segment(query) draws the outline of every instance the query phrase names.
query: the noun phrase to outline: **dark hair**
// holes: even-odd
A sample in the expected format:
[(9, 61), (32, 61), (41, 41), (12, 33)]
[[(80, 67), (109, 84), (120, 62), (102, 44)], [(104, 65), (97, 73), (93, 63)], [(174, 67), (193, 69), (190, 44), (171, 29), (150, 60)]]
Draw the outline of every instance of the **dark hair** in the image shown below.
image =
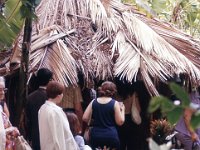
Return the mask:
[(37, 75), (37, 79), (39, 86), (46, 86), (51, 79), (52, 79), (53, 73), (47, 68), (42, 68), (38, 70)]
[(102, 84), (98, 89), (98, 96), (106, 96), (111, 97), (115, 96), (116, 92), (117, 94), (117, 89), (115, 84), (114, 83), (109, 81), (106, 81), (102, 83)]
[(66, 114), (69, 122), (71, 133), (72, 131), (73, 136), (77, 136), (76, 135), (80, 134), (81, 130), (81, 126), (77, 116), (75, 113), (69, 112), (67, 113)]
[(47, 97), (49, 98), (53, 98), (51, 99), (55, 98), (57, 98), (55, 97), (63, 93), (64, 89), (64, 86), (61, 84), (55, 81), (50, 81), (48, 85), (47, 86), (46, 93), (47, 91)]

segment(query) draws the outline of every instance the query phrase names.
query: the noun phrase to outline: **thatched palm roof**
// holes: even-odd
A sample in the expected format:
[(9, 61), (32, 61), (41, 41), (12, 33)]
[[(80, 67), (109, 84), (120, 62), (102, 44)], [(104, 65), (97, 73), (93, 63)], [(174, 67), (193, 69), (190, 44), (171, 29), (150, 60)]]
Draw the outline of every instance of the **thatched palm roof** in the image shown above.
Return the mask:
[(159, 21), (155, 19), (151, 19), (142, 14), (138, 13), (133, 7), (123, 4), (118, 0), (42, 0), (40, 4), (36, 9), (36, 13), (38, 16), (38, 21), (33, 31), (30, 59), (30, 71), (43, 67), (47, 67), (53, 70), (56, 79), (64, 83), (66, 86), (70, 84), (76, 84), (78, 80), (77, 72), (79, 71), (83, 73), (86, 81), (92, 78), (106, 79), (117, 76), (121, 79), (131, 82), (136, 81), (140, 75), (151, 95), (159, 95), (153, 83), (152, 78), (158, 78), (164, 82), (170, 77), (181, 72), (189, 75), (193, 83), (197, 83), (200, 79), (200, 62), (199, 60), (200, 42), (194, 39), (190, 36), (178, 30), (169, 24)]

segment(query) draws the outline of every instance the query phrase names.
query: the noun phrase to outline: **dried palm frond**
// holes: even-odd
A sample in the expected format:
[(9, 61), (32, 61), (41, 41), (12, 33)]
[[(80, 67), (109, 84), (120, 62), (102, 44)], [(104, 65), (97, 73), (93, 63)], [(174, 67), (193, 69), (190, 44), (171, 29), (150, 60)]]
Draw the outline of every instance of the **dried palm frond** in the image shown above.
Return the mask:
[(148, 25), (156, 32), (162, 37), (169, 43), (175, 47), (175, 48), (192, 62), (199, 68), (200, 68), (200, 64), (199, 60), (200, 54), (200, 45), (199, 41), (188, 35), (178, 30), (174, 27), (168, 23), (161, 22), (155, 19), (149, 19), (143, 15), (139, 14), (141, 15), (138, 15), (142, 21), (143, 21)]
[(120, 76), (120, 79), (126, 78), (125, 79), (130, 82), (136, 81), (137, 74), (140, 67), (140, 71), (142, 75), (143, 80), (149, 92), (154, 95), (158, 95), (158, 93), (150, 77), (159, 77), (161, 80), (166, 81), (168, 76), (169, 77), (173, 74), (170, 72), (170, 68), (173, 72), (176, 71), (174, 67), (169, 62), (164, 60), (165, 59), (159, 59), (154, 55), (145, 54), (145, 52), (141, 51), (129, 40), (124, 36), (122, 32), (119, 32), (115, 40), (113, 45), (113, 49), (118, 49), (119, 51), (119, 56), (115, 64), (114, 71), (115, 76)]
[(179, 30), (178, 30), (171, 25), (167, 23), (162, 23), (155, 19), (150, 19), (146, 18), (142, 15), (140, 15), (140, 19), (142, 19), (146, 24), (150, 26), (161, 36), (169, 43), (175, 47), (180, 53), (184, 55), (185, 58), (183, 59), (188, 58), (185, 60), (187, 63), (187, 68), (185, 72), (187, 72), (188, 75), (189, 73), (190, 78), (194, 83), (198, 81), (199, 80), (200, 58), (200, 42), (192, 37), (188, 35), (187, 35)]
[[(30, 53), (30, 62), (31, 70), (39, 65), (39, 69), (41, 67), (47, 67), (53, 71), (54, 73), (55, 71), (54, 77), (55, 79), (61, 82), (65, 85), (73, 84), (77, 84), (78, 80), (77, 71), (77, 65), (76, 61), (72, 56), (72, 49), (68, 47), (67, 46), (61, 38), (60, 33), (58, 33), (57, 28), (55, 28), (51, 27), (51, 31), (45, 33), (49, 36), (47, 37), (49, 38), (43, 39), (43, 36), (38, 35), (39, 39), (33, 39), (36, 41), (42, 41), (40, 42), (34, 42), (32, 46), (32, 49)], [(63, 33), (61, 33), (62, 37), (67, 36), (67, 34), (63, 35)], [(44, 34), (44, 31), (41, 31), (42, 34)]]
[(76, 2), (73, 0), (42, 0), (38, 7), (36, 8), (36, 12), (40, 21), (38, 21), (39, 29), (42, 29), (52, 25), (58, 25), (67, 30), (70, 29), (74, 28), (74, 24), (76, 20), (76, 16), (71, 17), (67, 17), (68, 14), (74, 14), (76, 15), (77, 8), (76, 7)]
[(105, 79), (105, 80), (113, 77), (113, 69), (112, 71), (113, 63), (111, 57), (111, 56), (106, 53), (105, 49), (109, 49), (109, 46), (104, 45), (103, 44), (104, 48), (102, 51), (102, 46), (99, 47), (97, 51), (90, 56), (91, 61), (92, 59), (92, 64), (90, 64), (92, 67), (94, 73), (94, 77), (98, 78), (99, 79)]
[(74, 33), (73, 36), (68, 36), (68, 38), (66, 40), (67, 44), (72, 48), (74, 49), (73, 55), (74, 59), (76, 59), (78, 66), (78, 71), (80, 71), (84, 76), (85, 81), (88, 81), (94, 78), (94, 71), (91, 65), (93, 62), (88, 53), (92, 48), (91, 48), (94, 42), (91, 37), (95, 34), (92, 28), (91, 27), (91, 21), (89, 20), (79, 19), (79, 20), (76, 25), (76, 29), (77, 28), (75, 35)]
[[(120, 76), (121, 79), (125, 78), (127, 81), (131, 82), (136, 81), (137, 74), (139, 70), (140, 67), (142, 69), (139, 71), (142, 71), (143, 67), (141, 64), (141, 58), (146, 65), (146, 75), (143, 74), (145, 73), (142, 73), (144, 80), (147, 81), (146, 83), (149, 87), (152, 86), (152, 81), (148, 79), (150, 74), (151, 77), (158, 77), (162, 80), (166, 81), (168, 76), (169, 78), (171, 74), (171, 72), (169, 72), (170, 65), (171, 64), (167, 62), (166, 61), (164, 66), (164, 60), (160, 59), (157, 59), (154, 54), (154, 56), (147, 54), (143, 54), (136, 46), (125, 37), (122, 32), (119, 32), (115, 40), (113, 45), (113, 49), (118, 49), (119, 51), (119, 56), (115, 64), (114, 71), (115, 76)], [(158, 94), (155, 89), (155, 87), (153, 87), (154, 94), (158, 95)]]
[[(195, 65), (190, 63), (190, 60), (181, 53), (174, 47), (161, 37), (154, 31), (145, 24), (138, 19), (132, 14), (124, 13), (124, 17), (127, 21), (125, 23), (129, 32), (133, 34), (129, 34), (133, 36), (132, 39), (136, 41), (137, 45), (137, 47), (141, 48), (144, 52), (151, 55), (155, 55), (157, 58), (173, 64), (175, 68), (177, 68), (182, 72), (192, 73), (192, 78), (195, 78), (195, 80), (199, 80), (200, 79), (199, 72), (196, 66)], [(148, 34), (148, 38), (146, 38), (147, 32)]]
[[(156, 55), (160, 58), (162, 58), (166, 60), (167, 61), (172, 62), (176, 65), (174, 66), (179, 66), (184, 70), (185, 63), (180, 60), (180, 58), (177, 58), (175, 59), (176, 54), (178, 54), (178, 51), (174, 48), (162, 38), (154, 31), (149, 27), (137, 18), (132, 13), (124, 12), (123, 15), (124, 21), (129, 33), (127, 34), (130, 35), (131, 35), (131, 39), (135, 39), (137, 46), (148, 54)], [(147, 37), (148, 35), (148, 39)]]
[(121, 31), (120, 30), (116, 36), (112, 49), (113, 49), (112, 52), (114, 52), (116, 48), (119, 52), (119, 56), (114, 66), (114, 75), (116, 76), (120, 76), (121, 79), (125, 78), (128, 80), (126, 81), (132, 82), (132, 80), (136, 81), (136, 77), (140, 67), (140, 56), (137, 52), (125, 39), (125, 37)]
[(142, 77), (142, 78), (147, 89), (151, 96), (158, 96), (159, 94), (156, 88), (155, 87), (155, 86), (152, 81), (147, 71), (147, 67), (145, 63), (142, 61), (141, 62), (141, 72), (140, 70)]
[(117, 6), (117, 4), (122, 4), (117, 1), (113, 0), (110, 0), (105, 2), (105, 0), (102, 2), (99, 0), (87, 0), (89, 7), (89, 13), (94, 24), (95, 23), (98, 27), (98, 32), (102, 32), (104, 35), (110, 37), (108, 38), (112, 38), (111, 36), (113, 32), (116, 33), (119, 29), (123, 28), (122, 20), (121, 19), (120, 12), (115, 9), (115, 6)]

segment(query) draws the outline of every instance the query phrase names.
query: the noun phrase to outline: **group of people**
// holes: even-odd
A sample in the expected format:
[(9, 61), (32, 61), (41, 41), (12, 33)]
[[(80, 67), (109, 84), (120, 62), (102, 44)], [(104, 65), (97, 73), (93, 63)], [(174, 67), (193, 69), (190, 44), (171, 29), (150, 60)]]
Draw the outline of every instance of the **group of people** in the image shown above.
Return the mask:
[(26, 123), (28, 139), (32, 142), (32, 148), (35, 150), (67, 150), (65, 149), (73, 150), (77, 150), (81, 149), (75, 139), (70, 129), (70, 125), (68, 121), (67, 117), (62, 108), (57, 105), (62, 101), (64, 89), (65, 89), (63, 85), (56, 81), (52, 81), (53, 73), (49, 69), (45, 68), (41, 68), (37, 73), (37, 77), (38, 89), (33, 92), (29, 95), (27, 99), (26, 110)]
[[(98, 88), (97, 95), (87, 106), (81, 118), (74, 112), (69, 111), (67, 112), (61, 107), (58, 105), (61, 103), (65, 89), (64, 85), (56, 81), (53, 81), (53, 74), (48, 68), (40, 68), (37, 73), (37, 78), (38, 88), (27, 96), (27, 103), (25, 108), (26, 120), (26, 127), (27, 139), (34, 150), (83, 150), (96, 149), (101, 150), (105, 149), (124, 150), (130, 150), (135, 149), (137, 150), (148, 149), (143, 147), (139, 143), (145, 142), (138, 138), (140, 131), (140, 126), (144, 121), (140, 115), (142, 114), (139, 98), (136, 92), (130, 93), (124, 97), (124, 101), (120, 102), (117, 97), (117, 87), (113, 82), (107, 81), (103, 82)], [(4, 100), (6, 88), (4, 79), (0, 77), (0, 113), (3, 115), (0, 118), (0, 149), (2, 150), (10, 148), (10, 150), (14, 149), (15, 142), (14, 139), (20, 134), (17, 128), (12, 126), (9, 120), (9, 112), (6, 104)], [(199, 136), (198, 131), (193, 131), (186, 120), (190, 120), (191, 116), (191, 110), (186, 110), (184, 115), (176, 127), (177, 135), (176, 135), (184, 145), (186, 150), (190, 150), (193, 141), (199, 141)], [(86, 142), (89, 146), (85, 144), (86, 138), (83, 136), (85, 131), (89, 131), (89, 141)], [(195, 100), (194, 95), (191, 98), (193, 103), (200, 104)], [(87, 126), (88, 130), (82, 128), (85, 123)], [(135, 116), (133, 116), (133, 107), (134, 109)]]
[[(90, 149), (90, 147), (85, 144), (85, 140), (82, 135), (82, 130), (81, 128), (82, 124), (75, 113), (71, 112), (64, 112), (62, 108), (57, 105), (63, 100), (63, 94), (65, 89), (63, 85), (55, 81), (51, 81), (53, 77), (52, 72), (46, 68), (41, 68), (37, 73), (37, 81), (39, 85), (38, 89), (30, 94), (27, 99), (26, 111), (27, 121), (27, 131), (29, 139), (34, 150), (70, 150), (70, 149), (74, 150), (78, 149), (83, 150)], [(114, 149), (120, 149), (118, 134), (117, 130), (116, 125), (122, 125), (125, 119), (124, 117), (125, 109), (123, 104), (121, 104), (115, 100), (113, 98), (117, 91), (116, 85), (110, 81), (106, 81), (99, 87), (98, 92), (98, 98), (94, 99), (87, 107), (83, 115), (83, 120), (87, 125), (92, 119), (92, 128), (90, 131), (90, 145), (93, 150), (97, 148), (101, 149), (105, 148)]]
[[(105, 149), (126, 150), (133, 150), (133, 143), (138, 144), (130, 140), (124, 140), (124, 138), (128, 136), (123, 134), (131, 135), (135, 133), (128, 133), (130, 128), (138, 126), (140, 125), (134, 123), (130, 123), (130, 117), (132, 100), (125, 100), (128, 102), (120, 102), (117, 100), (117, 87), (113, 82), (107, 81), (103, 82), (97, 89), (97, 96), (94, 96), (93, 100), (86, 106), (80, 120), (80, 115), (77, 115), (76, 111), (66, 111), (66, 109), (59, 106), (63, 99), (63, 94), (65, 94), (66, 87), (60, 83), (53, 80), (53, 74), (48, 68), (42, 68), (38, 70), (36, 75), (37, 89), (30, 93), (27, 98), (27, 102), (25, 108), (25, 112), (26, 120), (25, 118), (26, 137), (33, 150), (82, 150), (97, 149), (101, 150)], [(9, 143), (7, 139), (7, 133), (0, 130), (0, 138), (2, 150), (8, 149)], [(9, 112), (6, 104), (2, 101), (0, 106), (2, 114), (6, 117), (9, 123)], [(4, 81), (3, 87), (0, 83), (0, 96), (3, 95), (0, 99), (4, 100), (5, 83)], [(16, 127), (12, 127), (11, 135), (16, 137), (20, 134)], [(5, 121), (4, 117), (0, 118), (4, 125), (0, 128), (6, 130)], [(89, 141), (84, 135), (89, 130)], [(132, 99), (130, 95), (127, 99)], [(139, 112), (140, 114), (140, 107), (138, 107)], [(82, 127), (86, 124), (86, 128)], [(13, 148), (14, 150), (14, 144), (12, 144)], [(122, 130), (124, 128), (128, 129)], [(86, 141), (88, 145), (85, 144)], [(15, 138), (11, 138), (11, 140)]]

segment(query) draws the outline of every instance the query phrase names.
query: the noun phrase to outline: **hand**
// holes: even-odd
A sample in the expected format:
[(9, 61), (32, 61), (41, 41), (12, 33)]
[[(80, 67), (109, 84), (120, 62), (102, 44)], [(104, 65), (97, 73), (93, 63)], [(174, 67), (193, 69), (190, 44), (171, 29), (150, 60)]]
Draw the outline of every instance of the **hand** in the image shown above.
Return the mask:
[(192, 134), (191, 132), (191, 137), (193, 142), (196, 141), (200, 140), (199, 139), (198, 135), (194, 132)]
[(12, 126), (12, 127), (7, 128), (6, 130), (6, 134), (12, 136), (16, 137), (20, 135), (20, 134), (19, 130), (15, 127)]
[(20, 135), (20, 132), (19, 131), (15, 126), (14, 129), (12, 133), (13, 136), (16, 137)]
[(119, 102), (121, 112), (122, 111), (126, 110), (125, 109), (125, 107), (123, 103), (124, 102)]

